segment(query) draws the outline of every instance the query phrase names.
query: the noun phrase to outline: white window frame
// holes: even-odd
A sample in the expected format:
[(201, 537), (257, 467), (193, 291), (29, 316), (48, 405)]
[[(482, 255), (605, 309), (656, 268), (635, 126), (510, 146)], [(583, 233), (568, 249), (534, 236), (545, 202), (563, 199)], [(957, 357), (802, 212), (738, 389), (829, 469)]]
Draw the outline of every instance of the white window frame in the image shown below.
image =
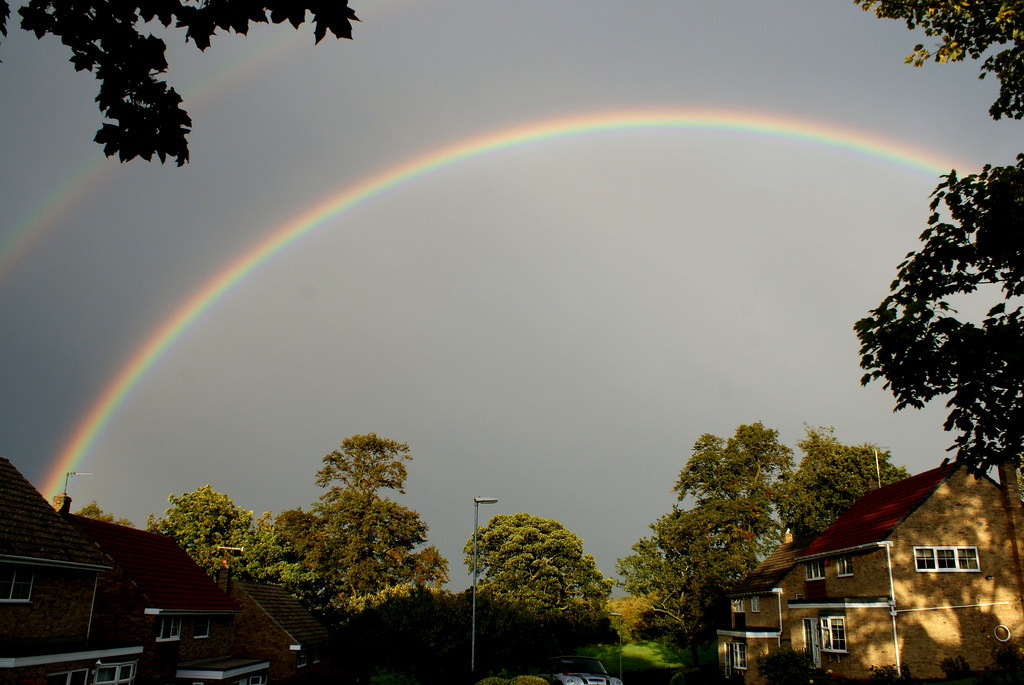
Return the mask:
[(297, 654), (296, 664), (296, 668), (302, 668), (306, 666), (308, 660), (307, 655), (305, 650), (300, 650)]
[(747, 645), (743, 642), (733, 641), (728, 643), (730, 655), (729, 656), (730, 664), (732, 669), (745, 671), (748, 667), (747, 660)]
[(193, 626), (193, 639), (204, 639), (210, 637), (211, 629), (211, 620), (208, 616), (194, 619)]
[(0, 565), (0, 603), (21, 603), (30, 602), (34, 583), (34, 573), (32, 569), (12, 564)]
[(248, 685), (267, 685), (267, 676), (261, 674), (259, 675), (254, 675), (249, 677), (248, 681)]
[[(137, 661), (132, 662), (114, 663), (101, 663), (97, 665), (94, 683), (97, 685), (131, 685), (136, 674)], [(101, 679), (101, 673), (105, 670), (113, 670), (113, 679)]]
[(760, 596), (754, 595), (749, 598), (749, 605), (751, 613), (760, 613)]
[(854, 575), (853, 557), (850, 555), (842, 555), (836, 558), (836, 569), (838, 577), (848, 577)]
[(744, 613), (744, 598), (735, 598), (731, 600), (732, 611), (735, 613)]
[(825, 571), (824, 560), (819, 558), (805, 562), (805, 570), (806, 580), (823, 580), (825, 577)]
[(159, 642), (178, 641), (181, 637), (181, 628), (182, 620), (180, 616), (160, 616), (157, 627), (157, 635), (156, 640)]
[(845, 617), (841, 616), (823, 616), (818, 618), (821, 631), (821, 651), (835, 653), (848, 653), (846, 634)]
[(976, 546), (915, 546), (913, 549), (915, 569), (919, 572), (940, 573), (959, 572), (980, 573), (980, 564)]
[[(57, 679), (62, 676), (63, 685), (73, 685), (77, 682), (84, 684), (88, 682), (88, 676), (89, 670), (87, 669), (76, 669), (62, 672), (50, 673), (46, 675), (47, 685), (57, 685)], [(76, 674), (82, 676), (77, 681), (72, 679)]]

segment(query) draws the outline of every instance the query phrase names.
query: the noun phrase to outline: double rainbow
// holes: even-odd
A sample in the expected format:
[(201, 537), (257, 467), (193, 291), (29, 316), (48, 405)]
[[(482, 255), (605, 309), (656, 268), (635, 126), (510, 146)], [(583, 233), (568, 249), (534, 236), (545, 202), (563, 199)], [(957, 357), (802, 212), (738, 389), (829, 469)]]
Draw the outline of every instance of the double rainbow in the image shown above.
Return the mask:
[(350, 209), (443, 168), (515, 148), (538, 145), (557, 139), (590, 137), (641, 130), (654, 130), (667, 134), (717, 132), (759, 136), (824, 147), (889, 163), (937, 177), (955, 165), (936, 154), (857, 130), (837, 128), (811, 121), (720, 111), (670, 110), (619, 111), (577, 116), (513, 126), (435, 148), (368, 177), (331, 195), (273, 230), (268, 235), (236, 257), (183, 302), (148, 337), (142, 346), (120, 367), (85, 412), (62, 447), (47, 474), (41, 491), (50, 497), (61, 489), (65, 472), (77, 470), (126, 399), (154, 365), (223, 296), (261, 266), (300, 239), (334, 223)]

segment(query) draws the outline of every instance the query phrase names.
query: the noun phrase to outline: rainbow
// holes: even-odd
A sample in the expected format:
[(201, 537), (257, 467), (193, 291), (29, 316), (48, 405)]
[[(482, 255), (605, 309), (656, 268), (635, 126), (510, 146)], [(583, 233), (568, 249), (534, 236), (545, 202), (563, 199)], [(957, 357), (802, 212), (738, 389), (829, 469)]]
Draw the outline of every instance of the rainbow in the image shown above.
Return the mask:
[(324, 227), (354, 207), (433, 172), (510, 149), (560, 139), (589, 137), (640, 130), (670, 133), (719, 132), (759, 136), (815, 145), (874, 159), (936, 176), (947, 172), (954, 164), (939, 155), (854, 129), (833, 127), (812, 121), (720, 111), (668, 110), (622, 111), (580, 115), (505, 128), (448, 144), (408, 159), (338, 191), (278, 227), (234, 259), (183, 302), (154, 331), (108, 382), (76, 425), (47, 474), (42, 492), (50, 497), (60, 491), (66, 471), (77, 470), (123, 403), (157, 361), (233, 287), (295, 242)]

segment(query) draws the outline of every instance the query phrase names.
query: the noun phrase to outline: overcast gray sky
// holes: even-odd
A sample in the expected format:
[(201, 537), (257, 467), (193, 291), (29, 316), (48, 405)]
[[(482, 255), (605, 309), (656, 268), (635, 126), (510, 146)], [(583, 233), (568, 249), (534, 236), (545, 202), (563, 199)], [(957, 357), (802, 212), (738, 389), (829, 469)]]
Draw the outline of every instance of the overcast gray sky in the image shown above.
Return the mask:
[[(696, 439), (705, 431), (728, 437), (739, 424), (763, 420), (793, 446), (807, 425), (834, 425), (840, 441), (878, 443), (914, 473), (939, 463), (953, 437), (942, 432), (942, 407), (897, 415), (881, 387), (861, 388), (853, 323), (882, 299), (903, 255), (916, 246), (937, 175), (852, 149), (745, 130), (624, 128), (473, 155), (372, 197), (277, 253), (210, 306), (136, 383), (76, 468), (96, 474), (72, 480), (71, 496), (144, 525), (147, 514), (164, 512), (167, 496), (209, 483), (247, 509), (275, 511), (308, 505), (320, 494), (312, 480), (322, 458), (350, 434), (373, 432), (409, 443), (414, 457), (404, 503), (420, 512), (451, 567), (453, 589), (468, 585), (459, 550), (471, 532), (474, 495), (500, 498), (480, 514), (527, 512), (556, 519), (582, 537), (605, 574), (673, 503), (672, 486)], [(0, 451), (41, 489), (59, 454), (103, 390), (169, 316), (238, 256), (321, 201), (418, 157), (471, 139), (557, 119), (656, 110), (775, 120), (915, 149), (971, 173), (985, 163), (1013, 163), (1021, 125), (987, 118), (997, 84), (976, 79), (976, 64), (906, 68), (902, 59), (922, 37), (860, 11), (851, 1), (779, 0), (481, 2), (477, 0), (356, 0), (355, 40), (312, 43), (311, 28), (260, 27), (245, 38), (220, 36), (206, 53), (175, 44), (168, 76), (193, 118), (192, 161), (186, 168), (108, 161), (91, 139), (101, 123), (92, 76), (74, 71), (60, 43), (14, 29), (0, 47), (3, 200), (0, 204)]]

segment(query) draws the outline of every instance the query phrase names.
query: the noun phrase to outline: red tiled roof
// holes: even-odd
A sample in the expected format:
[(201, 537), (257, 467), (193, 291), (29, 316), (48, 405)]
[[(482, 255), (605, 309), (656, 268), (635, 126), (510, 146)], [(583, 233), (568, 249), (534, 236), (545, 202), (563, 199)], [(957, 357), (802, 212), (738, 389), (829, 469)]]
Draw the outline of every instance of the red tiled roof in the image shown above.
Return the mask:
[(869, 492), (862, 496), (804, 551), (801, 559), (879, 542), (887, 538), (893, 529), (921, 504), (959, 466), (955, 463), (949, 463)]
[(150, 603), (150, 607), (164, 611), (238, 613), (240, 608), (212, 579), (203, 572), (177, 543), (167, 536), (74, 515), (70, 517), (87, 538), (91, 539), (137, 586)]

